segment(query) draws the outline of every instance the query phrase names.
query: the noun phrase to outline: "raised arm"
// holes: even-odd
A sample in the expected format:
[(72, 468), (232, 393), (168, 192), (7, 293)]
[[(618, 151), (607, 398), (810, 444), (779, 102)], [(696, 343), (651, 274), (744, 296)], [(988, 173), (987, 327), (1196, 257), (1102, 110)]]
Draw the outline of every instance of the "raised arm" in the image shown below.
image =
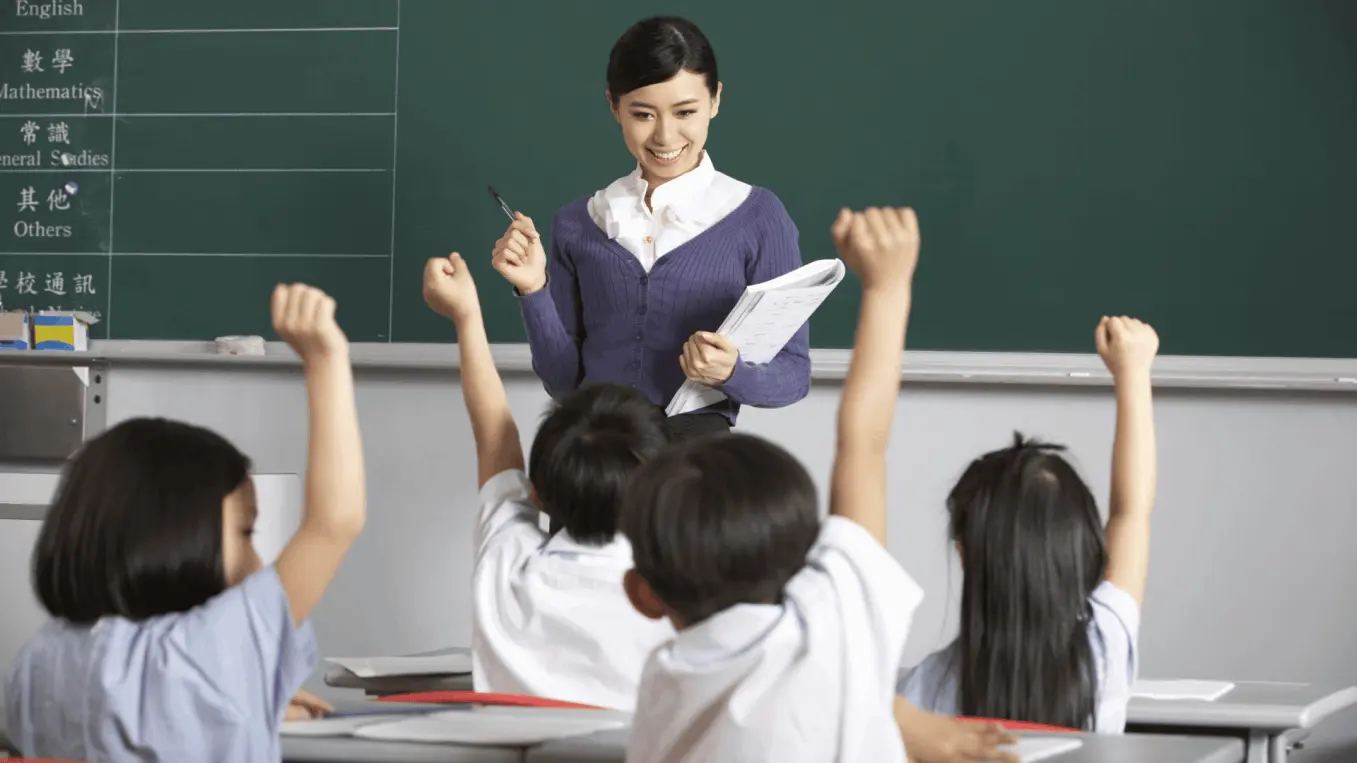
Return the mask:
[(497, 241), (492, 259), (495, 269), (509, 281), (519, 296), (525, 328), (531, 350), (533, 368), (549, 394), (555, 397), (574, 390), (582, 378), (581, 348), (582, 334), (577, 280), (568, 256), (559, 246), (559, 235), (553, 235), (551, 258), (546, 258), (540, 235), (531, 219), (519, 213), (502, 238)]
[(854, 346), (838, 414), (837, 448), (831, 483), (830, 512), (857, 522), (884, 544), (886, 531), (886, 452), (899, 389), (901, 364), (912, 293), (912, 280), (920, 245), (918, 222), (912, 209), (870, 209), (858, 215), (842, 210), (831, 231), (840, 255), (862, 280), (863, 291)]
[(294, 623), (298, 625), (308, 619), (365, 523), (365, 482), (364, 463), (347, 339), (334, 320), (335, 301), (319, 290), (302, 284), (276, 287), (272, 302), (274, 331), (301, 357), (306, 379), (309, 419), (309, 444), (304, 511), (300, 527), (278, 557), (275, 568), (288, 599)]
[(522, 447), (503, 384), (491, 354), (475, 283), (468, 267), (459, 254), (453, 253), (449, 257), (429, 259), (424, 273), (423, 294), (427, 304), (437, 313), (453, 321), (457, 330), (463, 398), (470, 421), (477, 452), (478, 488), (496, 475), (509, 470), (521, 470), (525, 467)]
[[(808, 394), (810, 386), (809, 323), (801, 327), (779, 353), (767, 364), (753, 364), (738, 360), (721, 389), (734, 402), (758, 407), (775, 408), (790, 405), (801, 400)], [(751, 285), (777, 278), (802, 266), (797, 229), (789, 215), (778, 205), (778, 212), (760, 234), (758, 249), (754, 254), (747, 277)], [(701, 339), (714, 344), (725, 338), (709, 339), (705, 332)]]
[(1108, 557), (1106, 579), (1142, 604), (1147, 575), (1150, 537), (1150, 520), (1156, 493), (1157, 463), (1152, 401), (1151, 366), (1158, 349), (1159, 340), (1153, 328), (1139, 320), (1123, 317), (1104, 317), (1097, 327), (1095, 337), (1098, 352), (1114, 377), (1117, 414), (1112, 461), (1111, 494), (1107, 529)]

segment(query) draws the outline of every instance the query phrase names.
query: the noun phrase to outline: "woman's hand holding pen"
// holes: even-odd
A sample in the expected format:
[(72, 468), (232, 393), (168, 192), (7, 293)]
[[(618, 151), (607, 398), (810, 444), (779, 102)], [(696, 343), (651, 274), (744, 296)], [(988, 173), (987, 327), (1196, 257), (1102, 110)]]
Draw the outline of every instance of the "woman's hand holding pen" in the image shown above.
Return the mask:
[(492, 266), (524, 297), (539, 290), (546, 285), (546, 256), (540, 237), (531, 219), (517, 212), (506, 233), (496, 242), (492, 257)]

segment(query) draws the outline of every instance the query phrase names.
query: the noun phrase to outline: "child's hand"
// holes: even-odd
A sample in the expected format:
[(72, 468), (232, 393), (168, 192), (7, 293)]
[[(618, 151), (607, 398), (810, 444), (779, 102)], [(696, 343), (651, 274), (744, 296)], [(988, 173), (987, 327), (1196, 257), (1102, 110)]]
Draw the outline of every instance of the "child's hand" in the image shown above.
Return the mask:
[(1016, 744), (1016, 737), (1003, 731), (999, 724), (961, 721), (955, 718), (920, 711), (913, 719), (909, 728), (901, 728), (909, 763), (1019, 763), (1019, 758), (1015, 753), (1001, 749), (1001, 745)]
[(911, 208), (868, 208), (865, 212), (855, 213), (843, 208), (832, 227), (831, 234), (840, 255), (862, 280), (864, 289), (887, 287), (908, 287), (912, 281), (920, 247), (919, 227), (916, 215)]
[(517, 212), (515, 218), (503, 236), (496, 242), (492, 256), (492, 266), (522, 295), (528, 295), (540, 290), (546, 283), (546, 255), (532, 219)]
[(345, 357), (348, 353), (348, 340), (335, 321), (336, 302), (319, 289), (303, 284), (279, 285), (275, 289), (272, 300), (272, 320), (275, 331), (306, 363)]
[(1098, 353), (1114, 378), (1121, 378), (1128, 374), (1148, 373), (1159, 346), (1158, 336), (1151, 326), (1137, 319), (1120, 316), (1116, 317), (1103, 317), (1095, 331), (1095, 341)]
[(301, 689), (286, 708), (285, 721), (309, 720), (319, 718), (334, 710), (332, 705), (319, 697)]
[(423, 295), (426, 302), (435, 312), (458, 323), (481, 314), (476, 286), (469, 269), (459, 253), (454, 252), (448, 258), (433, 258), (428, 261), (423, 278)]

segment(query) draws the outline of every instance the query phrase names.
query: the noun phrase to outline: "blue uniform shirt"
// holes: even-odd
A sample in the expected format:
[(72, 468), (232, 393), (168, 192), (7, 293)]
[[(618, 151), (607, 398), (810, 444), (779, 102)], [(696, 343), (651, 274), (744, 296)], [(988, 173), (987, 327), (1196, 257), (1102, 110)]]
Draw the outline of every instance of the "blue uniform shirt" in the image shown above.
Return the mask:
[(78, 626), (62, 620), (49, 620), (24, 646), (14, 660), (5, 698), (6, 732), (11, 741), (25, 756), (93, 761), (276, 763), (281, 760), (279, 727), (288, 704), (317, 663), (317, 652), (310, 622), (294, 628), (289, 604), (276, 571), (269, 566), (191, 611), (160, 616), (139, 622), (109, 616), (90, 626)]

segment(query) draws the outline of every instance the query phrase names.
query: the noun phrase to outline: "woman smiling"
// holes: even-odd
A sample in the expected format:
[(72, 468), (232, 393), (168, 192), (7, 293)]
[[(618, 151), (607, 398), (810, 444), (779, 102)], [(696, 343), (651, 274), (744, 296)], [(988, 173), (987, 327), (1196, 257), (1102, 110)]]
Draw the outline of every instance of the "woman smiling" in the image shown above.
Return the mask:
[(808, 326), (803, 326), (773, 360), (765, 364), (745, 363), (731, 340), (714, 333), (747, 286), (775, 278), (801, 266), (797, 229), (778, 198), (770, 191), (748, 185), (717, 171), (705, 147), (710, 123), (719, 113), (722, 88), (711, 44), (695, 25), (679, 17), (657, 17), (634, 24), (613, 46), (607, 69), (607, 101), (637, 168), (591, 196), (574, 201), (557, 211), (552, 226), (549, 258), (532, 219), (519, 214), (494, 249), (493, 265), (518, 292), (536, 373), (550, 394), (557, 397), (587, 382), (604, 381), (633, 385), (656, 404), (664, 407), (686, 378), (718, 388), (728, 399), (709, 407), (670, 419), (675, 438), (725, 431), (735, 422), (740, 404), (780, 408), (802, 399), (809, 390)]

